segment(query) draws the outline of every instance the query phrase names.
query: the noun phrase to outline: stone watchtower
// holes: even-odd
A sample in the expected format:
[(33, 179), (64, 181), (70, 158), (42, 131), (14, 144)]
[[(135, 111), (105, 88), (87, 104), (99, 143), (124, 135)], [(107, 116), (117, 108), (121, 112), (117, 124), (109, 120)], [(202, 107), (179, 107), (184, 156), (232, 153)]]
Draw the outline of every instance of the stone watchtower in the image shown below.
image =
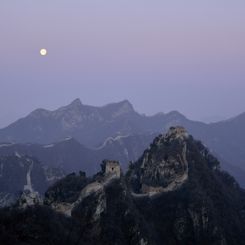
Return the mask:
[(118, 178), (120, 178), (121, 174), (121, 170), (120, 165), (118, 161), (104, 160), (102, 164), (101, 165), (103, 174), (106, 176), (114, 176)]

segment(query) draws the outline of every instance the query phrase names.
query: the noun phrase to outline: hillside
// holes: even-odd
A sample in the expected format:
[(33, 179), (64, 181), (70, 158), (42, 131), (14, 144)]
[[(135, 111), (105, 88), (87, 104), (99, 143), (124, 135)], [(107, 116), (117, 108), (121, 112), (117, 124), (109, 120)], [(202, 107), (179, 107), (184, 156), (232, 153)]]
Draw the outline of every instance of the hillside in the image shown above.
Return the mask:
[[(53, 240), (52, 244), (63, 244), (67, 242), (71, 244), (121, 244), (146, 244), (150, 245), (171, 244), (224, 244), (235, 245), (244, 244), (245, 232), (245, 193), (230, 175), (220, 170), (219, 162), (200, 141), (196, 141), (183, 127), (172, 127), (166, 134), (158, 136), (138, 160), (130, 165), (129, 171), (123, 176), (118, 162), (112, 161), (104, 161), (100, 172), (88, 179), (83, 173), (70, 175), (58, 182), (47, 191), (45, 195), (44, 205), (32, 206), (25, 208), (6, 209), (0, 215), (0, 241), (17, 241), (11, 244), (25, 243), (30, 244), (42, 244), (47, 243), (49, 238)], [(29, 221), (26, 226), (19, 221), (24, 219)], [(58, 220), (60, 222), (58, 229), (54, 230)], [(45, 231), (46, 225), (52, 233)]]

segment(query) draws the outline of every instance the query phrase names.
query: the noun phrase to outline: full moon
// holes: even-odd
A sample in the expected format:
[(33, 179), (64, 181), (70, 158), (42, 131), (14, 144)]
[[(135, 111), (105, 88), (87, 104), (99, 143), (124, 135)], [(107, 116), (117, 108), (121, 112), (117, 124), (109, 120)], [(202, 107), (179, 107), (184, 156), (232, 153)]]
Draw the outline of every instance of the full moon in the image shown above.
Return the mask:
[(47, 54), (47, 50), (45, 49), (41, 49), (40, 52), (41, 56), (46, 56)]

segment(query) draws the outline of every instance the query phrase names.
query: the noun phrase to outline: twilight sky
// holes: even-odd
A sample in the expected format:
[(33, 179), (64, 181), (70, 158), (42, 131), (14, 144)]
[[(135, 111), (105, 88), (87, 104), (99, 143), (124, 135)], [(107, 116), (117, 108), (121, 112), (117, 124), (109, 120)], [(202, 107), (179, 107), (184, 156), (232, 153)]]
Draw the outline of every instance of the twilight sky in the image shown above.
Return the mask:
[[(79, 97), (84, 104), (101, 105), (126, 99), (130, 100), (137, 110), (142, 113), (151, 114), (162, 111), (178, 110), (192, 119), (204, 120), (221, 119), (245, 112), (245, 0), (151, 0), (44, 0), (40, 1), (26, 0), (1, 0), (0, 11), (0, 128), (40, 107), (53, 109), (66, 104)], [(47, 48), (49, 53), (47, 57), (41, 57), (38, 52), (42, 48)]]

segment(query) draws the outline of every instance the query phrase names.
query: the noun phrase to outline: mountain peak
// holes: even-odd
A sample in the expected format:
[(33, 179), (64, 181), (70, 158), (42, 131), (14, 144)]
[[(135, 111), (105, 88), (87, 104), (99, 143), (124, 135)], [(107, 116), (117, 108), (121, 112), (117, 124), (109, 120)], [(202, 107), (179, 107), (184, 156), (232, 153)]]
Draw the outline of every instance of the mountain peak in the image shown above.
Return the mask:
[(135, 111), (131, 103), (127, 100), (124, 100), (116, 103), (112, 103), (108, 104), (103, 107), (104, 111), (105, 112), (114, 118), (124, 115), (126, 115), (135, 112)]
[(131, 103), (130, 104), (129, 100), (126, 99), (119, 102), (119, 103), (129, 106), (133, 107)]
[(80, 99), (78, 98), (76, 98), (76, 99), (72, 101), (69, 105), (69, 106), (74, 107), (81, 107), (82, 105), (82, 103)]
[(187, 140), (189, 136), (185, 128), (177, 126), (179, 127), (171, 127), (165, 135), (161, 135), (156, 138), (151, 145), (149, 149), (145, 151), (143, 155), (136, 164), (134, 170), (138, 178), (135, 191), (137, 193), (153, 195), (178, 189), (181, 186), (188, 180), (189, 174), (189, 170), (187, 158)]
[(190, 136), (189, 135), (187, 131), (184, 127), (178, 126), (174, 126), (176, 127), (170, 127), (170, 128), (165, 136), (165, 138), (172, 139), (186, 139)]
[(133, 105), (127, 100), (123, 100), (123, 101), (117, 103), (117, 104), (121, 110), (123, 110), (125, 112), (129, 112), (134, 111)]
[[(199, 178), (198, 175), (208, 174), (213, 174), (214, 171), (219, 170), (219, 162), (200, 141), (197, 141), (189, 135), (185, 128), (178, 126), (174, 127), (171, 127), (165, 135), (161, 135), (155, 138), (155, 139), (148, 149), (144, 152), (141, 158), (135, 163), (131, 167), (132, 174), (134, 183), (132, 182), (133, 191), (138, 194), (157, 195), (161, 193), (173, 191), (177, 190), (190, 180), (190, 176), (192, 182)], [(202, 170), (196, 168), (202, 164)], [(193, 176), (193, 169), (197, 170)], [(190, 174), (190, 170), (192, 174)]]
[(172, 111), (171, 111), (165, 115), (168, 115), (166, 116), (177, 119), (183, 118), (186, 119), (186, 117), (178, 111), (176, 110)]
[(74, 100), (69, 104), (65, 106), (61, 107), (55, 111), (53, 111), (57, 114), (62, 113), (65, 111), (65, 112), (68, 111), (72, 111), (79, 112), (81, 110), (82, 104), (81, 100), (78, 98)]

